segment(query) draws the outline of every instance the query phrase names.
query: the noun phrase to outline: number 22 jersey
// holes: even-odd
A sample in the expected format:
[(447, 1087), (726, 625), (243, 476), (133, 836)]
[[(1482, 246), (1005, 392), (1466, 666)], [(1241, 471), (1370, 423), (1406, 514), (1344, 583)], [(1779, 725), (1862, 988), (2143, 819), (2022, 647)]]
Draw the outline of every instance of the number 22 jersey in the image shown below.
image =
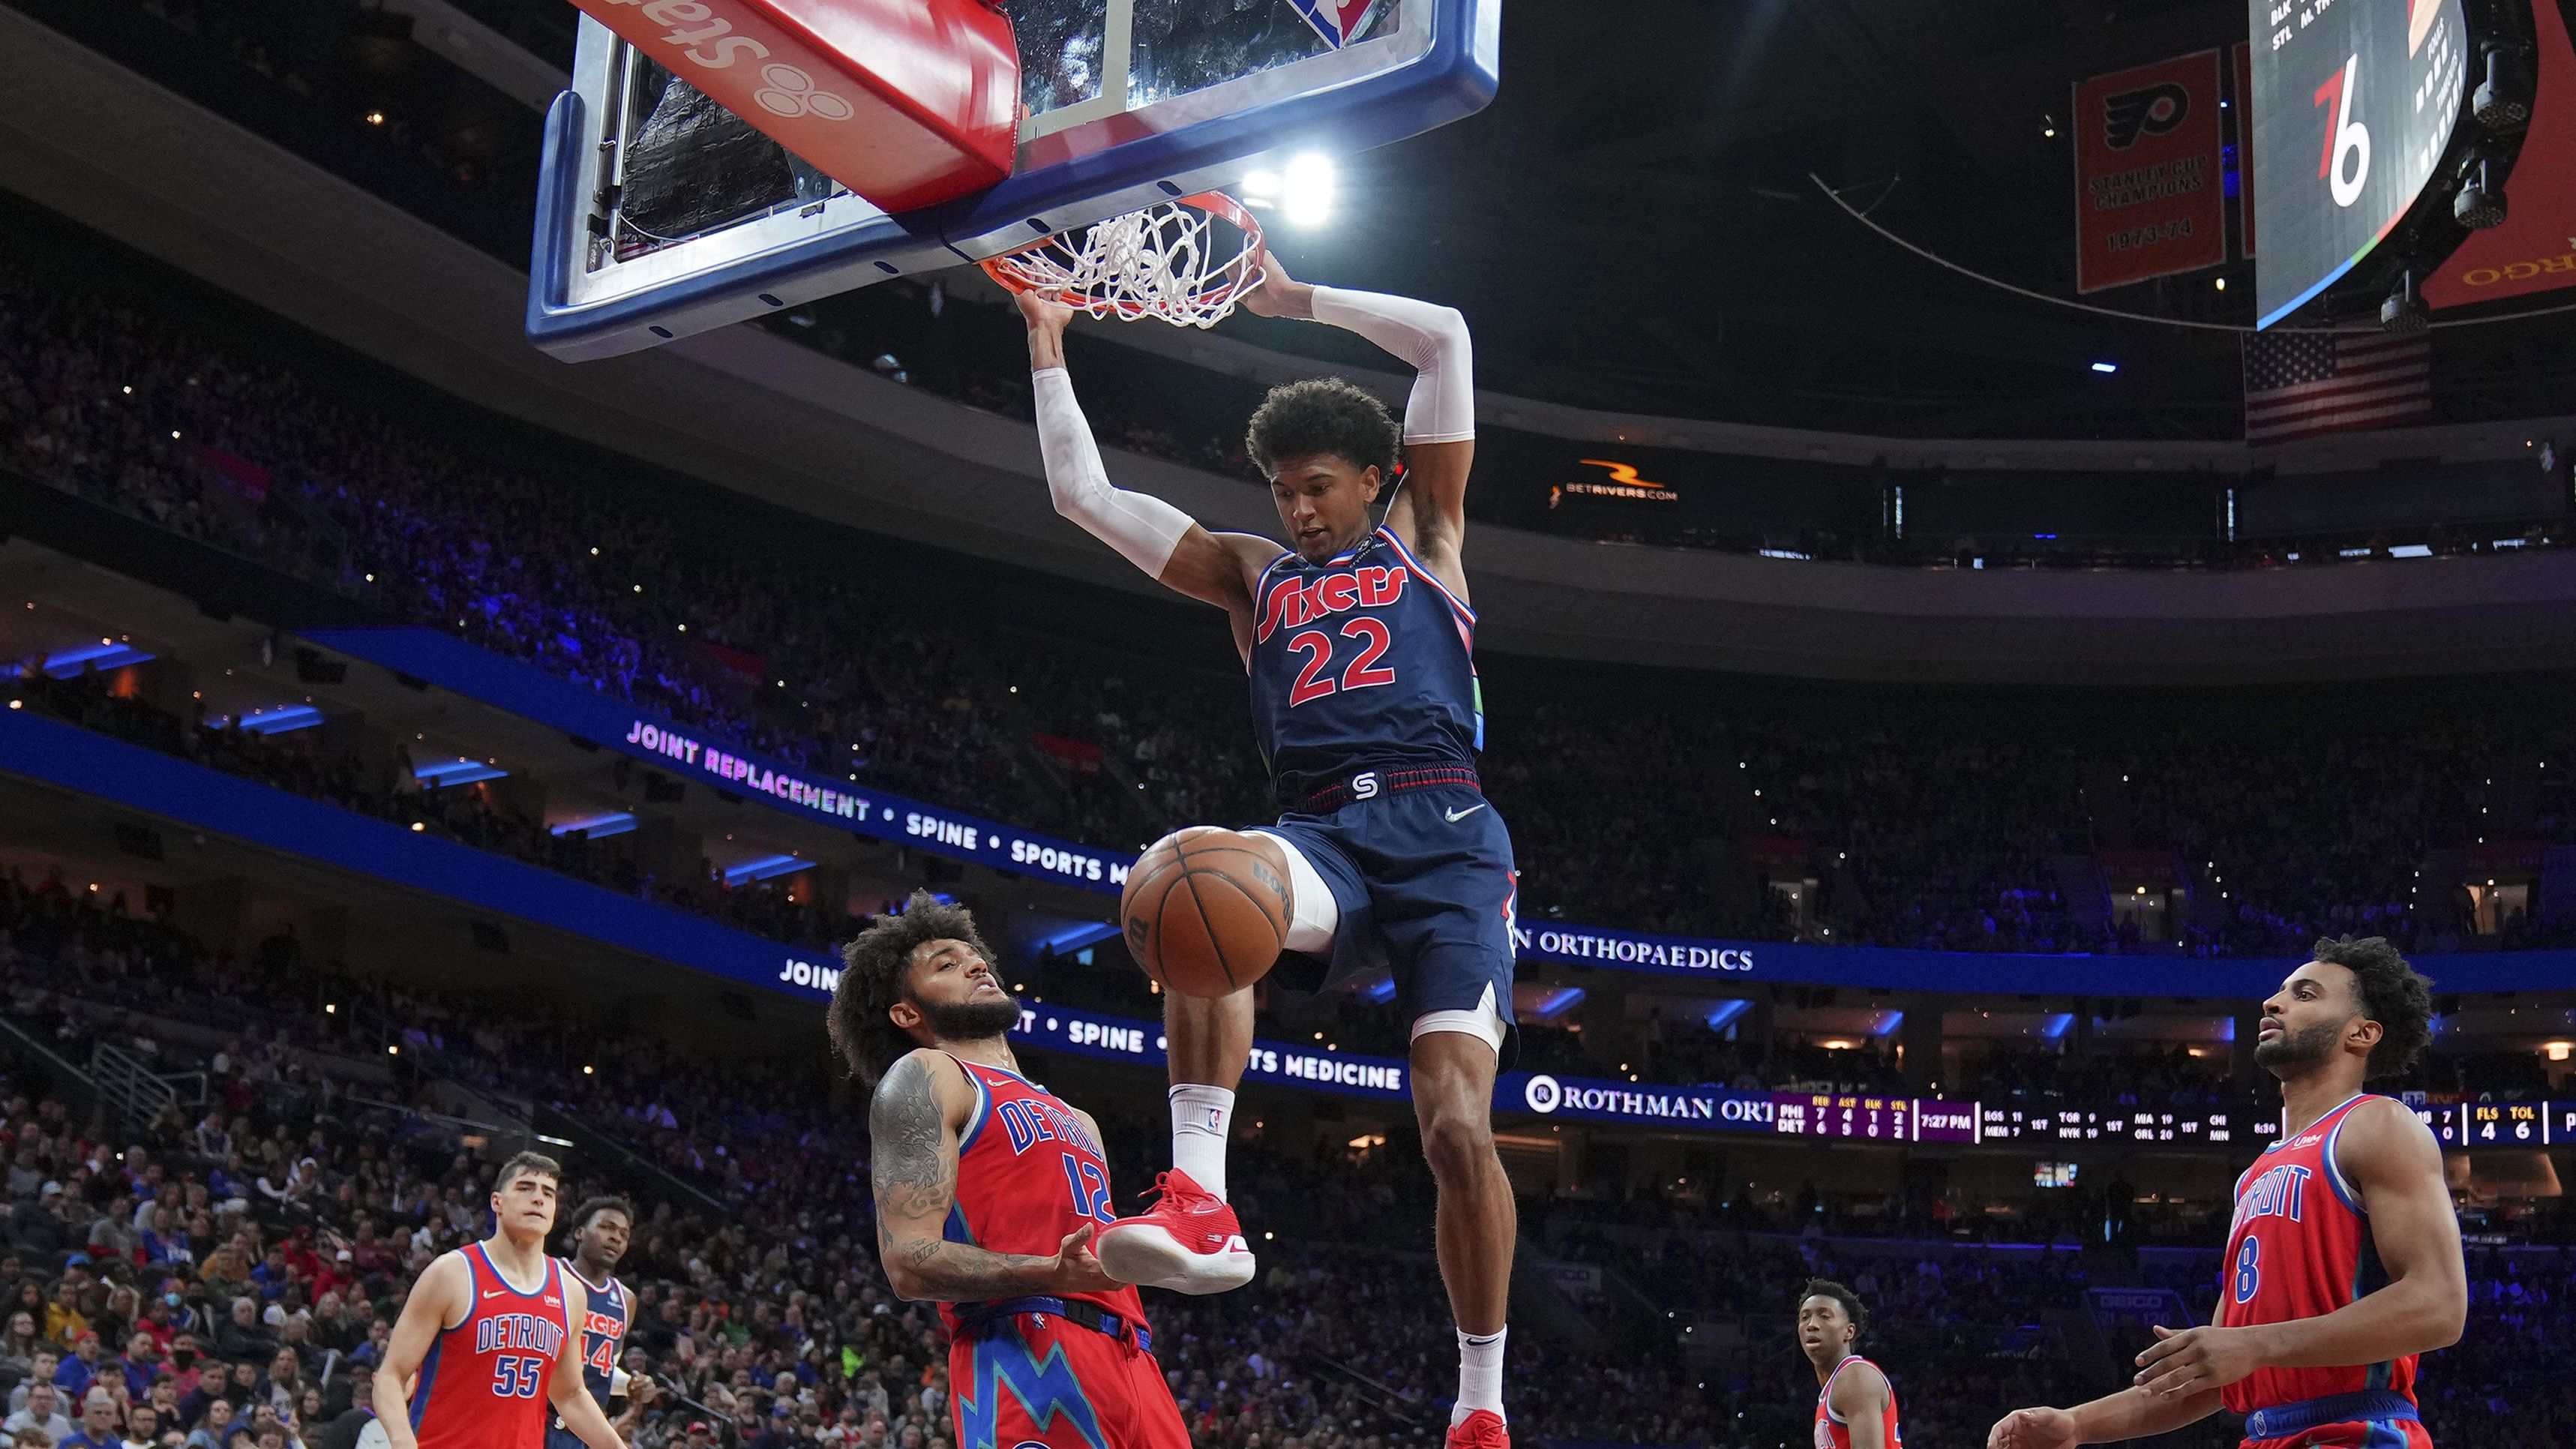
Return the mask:
[(1475, 614), (1438, 582), (1390, 529), (1380, 527), (1351, 548), (1318, 565), (1285, 551), (1265, 567), (1256, 584), (1254, 636), (1247, 659), (1254, 729), (1283, 805), (1290, 807), (1362, 766), (1422, 767), (1471, 766), (1482, 743), (1481, 695), (1471, 656)]

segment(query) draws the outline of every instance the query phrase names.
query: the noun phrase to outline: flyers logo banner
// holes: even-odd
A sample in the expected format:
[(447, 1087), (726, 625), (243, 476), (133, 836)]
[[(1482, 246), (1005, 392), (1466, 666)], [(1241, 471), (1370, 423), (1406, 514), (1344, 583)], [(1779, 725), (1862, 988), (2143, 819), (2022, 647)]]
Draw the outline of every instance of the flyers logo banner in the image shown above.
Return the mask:
[(2221, 263), (2225, 256), (2225, 208), (2219, 116), (2219, 52), (2210, 50), (2081, 82), (2075, 87), (2078, 291), (2089, 292)]

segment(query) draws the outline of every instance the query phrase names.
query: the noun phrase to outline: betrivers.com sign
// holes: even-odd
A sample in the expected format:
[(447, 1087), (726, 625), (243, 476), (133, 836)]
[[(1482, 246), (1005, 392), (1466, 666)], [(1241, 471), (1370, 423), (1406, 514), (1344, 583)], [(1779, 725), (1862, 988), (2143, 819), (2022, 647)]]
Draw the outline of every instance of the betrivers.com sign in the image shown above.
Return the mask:
[(1515, 926), (1516, 949), (1558, 959), (1610, 962), (1685, 970), (1749, 973), (1755, 969), (1754, 951), (1748, 947), (1725, 947), (1664, 942), (1593, 931), (1544, 928), (1533, 930)]

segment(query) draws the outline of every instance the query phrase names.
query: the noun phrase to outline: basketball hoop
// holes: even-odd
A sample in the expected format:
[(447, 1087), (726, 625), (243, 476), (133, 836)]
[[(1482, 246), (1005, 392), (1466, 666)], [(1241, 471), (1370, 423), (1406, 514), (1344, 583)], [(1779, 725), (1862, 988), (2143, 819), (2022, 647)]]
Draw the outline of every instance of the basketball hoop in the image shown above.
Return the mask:
[(1211, 327), (1263, 280), (1261, 227), (1250, 211), (1228, 195), (1208, 191), (1098, 222), (1076, 238), (1068, 231), (979, 264), (997, 283), (1014, 292), (1045, 292), (1092, 317), (1131, 321), (1153, 316), (1176, 326)]

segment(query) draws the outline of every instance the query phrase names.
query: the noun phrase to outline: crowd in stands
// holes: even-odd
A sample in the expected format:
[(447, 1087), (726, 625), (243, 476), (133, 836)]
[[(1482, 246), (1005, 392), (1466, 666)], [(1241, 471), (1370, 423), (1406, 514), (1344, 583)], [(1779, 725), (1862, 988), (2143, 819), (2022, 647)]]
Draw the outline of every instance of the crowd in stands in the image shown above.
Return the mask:
[[(717, 1062), (679, 1042), (525, 1004), (399, 988), (309, 960), (289, 936), (238, 959), (101, 894), (14, 869), (0, 883), (0, 984), (16, 1034), (0, 1050), (16, 1067), (0, 1091), (0, 1162), (10, 1200), (0, 1284), (0, 1366), (30, 1424), (60, 1439), (86, 1414), (125, 1443), (339, 1449), (365, 1412), (357, 1395), (409, 1282), (438, 1251), (480, 1235), (490, 1161), (425, 1104), (450, 1085), (512, 1108), (543, 1102), (603, 1145), (574, 1161), (570, 1196), (615, 1189), (639, 1201), (635, 1245), (621, 1270), (641, 1304), (627, 1363), (667, 1389), (632, 1425), (642, 1449), (946, 1449), (944, 1361), (933, 1319), (888, 1295), (871, 1257), (862, 1118), (823, 1085), (824, 1047)], [(1512, 1343), (1515, 1427), (1524, 1437), (1737, 1449), (1801, 1442), (1814, 1387), (1787, 1334), (1797, 1283), (1817, 1272), (1852, 1282), (1877, 1315), (1870, 1350), (1891, 1368), (1911, 1438), (1966, 1443), (2001, 1409), (2085, 1391), (2079, 1324), (2036, 1305), (2072, 1308), (2105, 1260), (2084, 1251), (2124, 1187), (2086, 1193), (2041, 1194), (2000, 1220), (1951, 1198), (1868, 1205), (1739, 1189), (1723, 1205), (1594, 1183), (1588, 1200), (1530, 1198), (1524, 1228), (1553, 1255), (1604, 1269), (1598, 1343), (1525, 1324)], [(1443, 1424), (1452, 1342), (1428, 1247), (1432, 1184), (1409, 1140), (1365, 1147), (1267, 1134), (1257, 1113), (1236, 1155), (1236, 1200), (1266, 1259), (1254, 1286), (1216, 1299), (1153, 1298), (1158, 1350), (1200, 1449), (1362, 1449), (1429, 1441)], [(2508, 1416), (2529, 1444), (2567, 1443), (2576, 1402), (2545, 1356), (2576, 1276), (2555, 1252), (2482, 1257), (2470, 1338), (2427, 1369), (2427, 1414), (2468, 1443)], [(89, 1117), (63, 1071), (19, 1045), (77, 1064), (106, 1041), (181, 1079), (203, 1072), (204, 1097), (121, 1126)], [(1121, 1182), (1144, 1183), (1162, 1153), (1162, 1116), (1107, 1092), (1097, 1102)], [(2062, 1245), (2037, 1257), (1973, 1245), (2000, 1236)], [(1681, 1314), (1728, 1342), (1676, 1338)], [(2176, 1443), (2229, 1443), (2214, 1425)], [(1847, 1070), (1791, 1052), (1797, 1070)]]
[[(782, 547), (773, 535), (705, 529), (686, 508), (601, 483), (595, 460), (550, 476), (365, 395), (365, 390), (296, 351), (214, 341), (141, 304), (59, 287), (17, 269), (0, 271), (0, 466), (816, 769), (1095, 844), (1131, 849), (1181, 823), (1258, 821), (1273, 811), (1249, 739), (1239, 678), (1047, 634), (1039, 617), (969, 622), (927, 564), (889, 544)], [(2564, 793), (2526, 793), (2509, 823), (2493, 778), (2528, 758), (2576, 761), (2566, 730), (2544, 723), (2346, 733), (2326, 742), (2231, 743), (2178, 731), (2071, 746), (2023, 741), (1997, 729), (1873, 729), (1854, 721), (1794, 724), (1692, 702), (1645, 709), (1576, 680), (1512, 689), (1509, 662), (1488, 662), (1487, 788), (1513, 825), (1524, 915), (1695, 934), (1956, 949), (2288, 953), (2327, 930), (2382, 931), (2419, 950), (2457, 945), (2465, 926), (2451, 884), (2428, 891), (2414, 873), (2427, 856), (2506, 829), (2533, 843), (2576, 839)], [(2093, 855), (2111, 846), (2163, 852), (2191, 902), (2159, 926), (2113, 909)], [(2499, 923), (2509, 944), (2541, 944), (2567, 932), (2520, 916)], [(1761, 881), (1816, 879), (1800, 907)]]

